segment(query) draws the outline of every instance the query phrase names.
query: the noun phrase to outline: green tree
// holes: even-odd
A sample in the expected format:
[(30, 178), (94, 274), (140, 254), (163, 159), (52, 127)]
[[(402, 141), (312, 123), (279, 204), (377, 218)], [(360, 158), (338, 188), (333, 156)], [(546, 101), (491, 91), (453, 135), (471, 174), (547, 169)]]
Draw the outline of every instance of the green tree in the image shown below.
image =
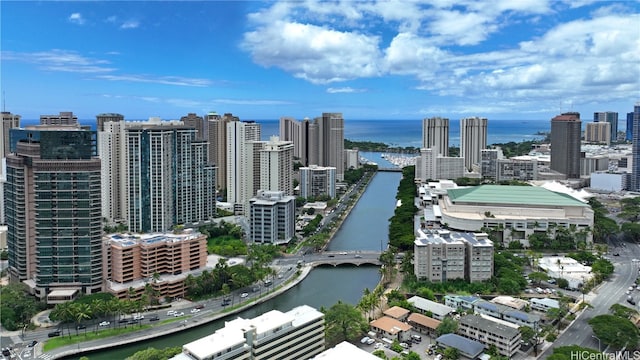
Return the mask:
[(165, 360), (171, 358), (180, 353), (181, 353), (182, 349), (181, 347), (170, 347), (162, 349), (157, 349), (150, 347), (146, 349), (139, 351), (135, 353), (131, 356), (126, 358), (126, 360)]
[(558, 278), (556, 283), (558, 287), (562, 289), (566, 289), (569, 287), (569, 283), (567, 279), (563, 278)]
[(420, 360), (421, 358), (419, 354), (413, 351), (411, 351), (403, 358), (406, 360)]
[(372, 354), (377, 357), (383, 359), (388, 360), (388, 358), (384, 350), (378, 349), (379, 350), (375, 350)]
[(619, 304), (616, 303), (611, 306), (609, 310), (613, 313), (613, 315), (629, 319), (630, 318), (634, 315), (638, 314), (638, 311), (629, 307)]
[(575, 359), (575, 354), (584, 354), (584, 358), (587, 359), (598, 358), (595, 356), (602, 356), (602, 354), (596, 350), (589, 348), (581, 347), (576, 345), (567, 346), (557, 347), (553, 349), (553, 353), (546, 359), (551, 360), (570, 360)]
[(457, 360), (459, 357), (460, 356), (459, 351), (457, 348), (453, 347), (449, 347), (444, 350), (443, 355), (444, 359), (451, 360)]
[(615, 348), (619, 348), (626, 347), (630, 349), (636, 349), (639, 343), (639, 330), (630, 320), (614, 315), (605, 314), (594, 317), (587, 322), (592, 326), (594, 334), (600, 339), (602, 343)]
[(538, 285), (543, 281), (545, 281), (549, 279), (549, 276), (544, 272), (533, 272), (529, 274), (528, 277), (532, 282)]
[(436, 334), (439, 336), (446, 334), (453, 333), (457, 330), (458, 326), (458, 324), (456, 320), (450, 317), (445, 317), (441, 322), (436, 329)]
[(535, 337), (536, 337), (536, 333), (535, 330), (528, 326), (522, 326), (518, 328), (518, 329), (521, 335), (521, 338), (524, 343), (532, 343)]
[(339, 301), (325, 311), (325, 321), (326, 341), (329, 346), (333, 346), (343, 341), (353, 341), (368, 329), (368, 324), (360, 311), (350, 304)]

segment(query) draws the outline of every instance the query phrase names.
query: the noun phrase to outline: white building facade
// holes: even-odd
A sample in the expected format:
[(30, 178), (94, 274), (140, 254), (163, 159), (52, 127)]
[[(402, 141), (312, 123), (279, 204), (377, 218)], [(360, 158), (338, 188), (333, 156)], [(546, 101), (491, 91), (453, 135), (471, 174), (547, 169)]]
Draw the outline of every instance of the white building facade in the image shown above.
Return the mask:
[(250, 241), (255, 243), (284, 244), (288, 243), (295, 235), (295, 197), (291, 196), (286, 196), (282, 191), (266, 191), (260, 190), (256, 196), (250, 200), (249, 218), (250, 222)]

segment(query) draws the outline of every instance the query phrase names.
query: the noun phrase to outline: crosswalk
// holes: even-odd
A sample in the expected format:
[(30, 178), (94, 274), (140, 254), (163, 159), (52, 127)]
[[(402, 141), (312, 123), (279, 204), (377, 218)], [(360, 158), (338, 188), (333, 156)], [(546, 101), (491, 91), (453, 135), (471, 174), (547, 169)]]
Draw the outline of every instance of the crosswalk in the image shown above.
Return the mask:
[(37, 358), (37, 359), (48, 360), (52, 359), (53, 357), (52, 355), (48, 353), (43, 353), (45, 354), (40, 354)]

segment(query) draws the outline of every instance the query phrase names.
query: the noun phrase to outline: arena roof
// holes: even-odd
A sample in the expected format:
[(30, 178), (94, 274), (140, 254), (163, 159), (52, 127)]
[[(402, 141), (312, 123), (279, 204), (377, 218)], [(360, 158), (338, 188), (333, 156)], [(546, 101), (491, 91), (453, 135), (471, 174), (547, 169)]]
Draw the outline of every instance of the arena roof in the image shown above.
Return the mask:
[(447, 191), (451, 202), (455, 204), (497, 204), (537, 206), (579, 206), (583, 207), (588, 205), (566, 194), (559, 193), (548, 190), (541, 187), (529, 186), (486, 185), (472, 187), (452, 189)]

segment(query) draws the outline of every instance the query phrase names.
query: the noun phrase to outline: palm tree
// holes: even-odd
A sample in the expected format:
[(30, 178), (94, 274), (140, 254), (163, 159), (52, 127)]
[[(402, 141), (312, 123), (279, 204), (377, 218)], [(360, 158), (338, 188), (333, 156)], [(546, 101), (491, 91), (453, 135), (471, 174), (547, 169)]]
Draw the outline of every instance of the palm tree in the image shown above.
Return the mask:
[[(90, 319), (92, 315), (91, 311), (91, 307), (87, 304), (83, 303), (75, 303), (70, 307), (72, 307), (76, 326), (76, 334), (78, 334), (78, 327), (81, 322), (86, 319)], [(85, 333), (86, 335), (86, 328)]]

